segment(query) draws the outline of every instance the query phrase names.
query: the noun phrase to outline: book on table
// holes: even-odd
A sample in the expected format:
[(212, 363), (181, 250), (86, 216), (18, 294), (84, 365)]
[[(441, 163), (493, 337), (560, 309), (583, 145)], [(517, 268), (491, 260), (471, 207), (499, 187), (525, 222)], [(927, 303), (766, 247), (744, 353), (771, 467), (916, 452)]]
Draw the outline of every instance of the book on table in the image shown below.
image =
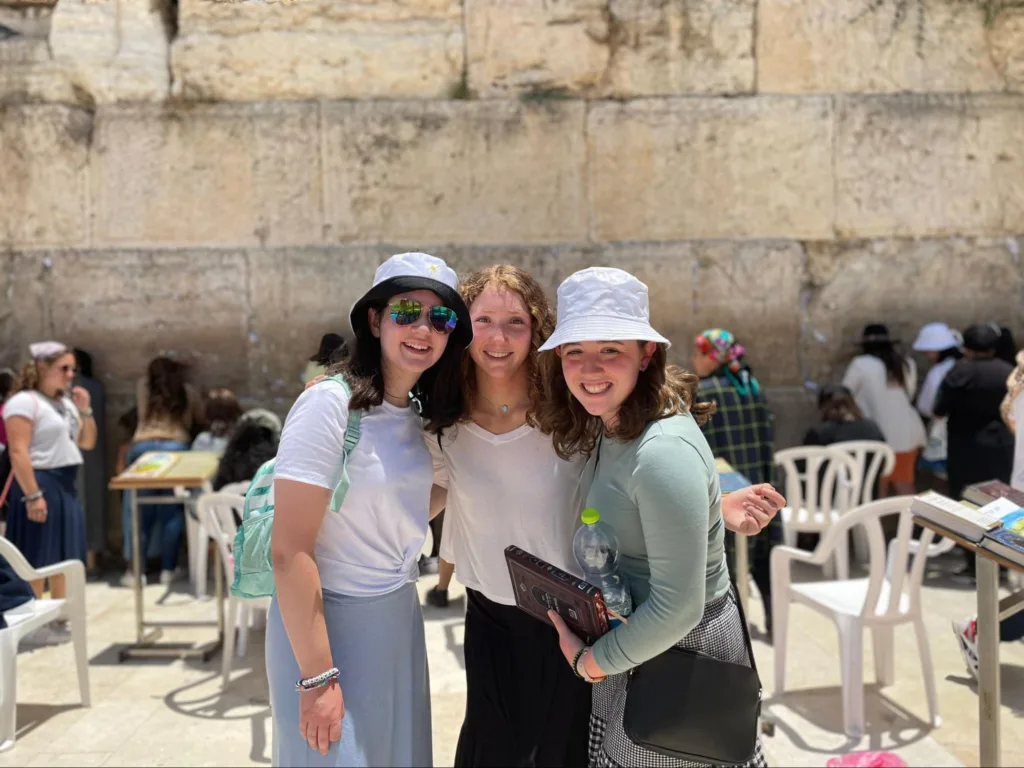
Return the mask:
[(968, 486), (963, 492), (963, 498), (967, 501), (972, 502), (982, 507), (998, 499), (1003, 498), (1009, 499), (1018, 507), (1024, 507), (1024, 492), (1014, 488), (1006, 483), (996, 480), (991, 480)]
[(995, 500), (978, 510), (999, 520), (1000, 526), (986, 533), (982, 542), (982, 547), (1009, 560), (1024, 564), (1024, 510), (1006, 495)]
[(511, 544), (505, 550), (505, 556), (518, 608), (549, 624), (548, 610), (555, 610), (575, 634), (589, 644), (609, 631), (608, 616), (602, 593), (599, 588)]
[(975, 543), (980, 543), (987, 532), (1002, 526), (999, 518), (985, 512), (981, 509), (974, 509), (933, 491), (915, 497), (912, 503), (911, 510), (915, 515), (933, 522)]

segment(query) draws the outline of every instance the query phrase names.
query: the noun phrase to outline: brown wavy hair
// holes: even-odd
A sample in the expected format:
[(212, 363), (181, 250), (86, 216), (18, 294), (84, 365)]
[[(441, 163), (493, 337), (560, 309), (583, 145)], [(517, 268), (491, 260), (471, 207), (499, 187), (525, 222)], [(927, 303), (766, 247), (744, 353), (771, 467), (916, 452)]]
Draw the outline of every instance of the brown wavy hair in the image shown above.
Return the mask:
[(38, 390), (41, 382), (40, 364), (51, 366), (61, 358), (72, 353), (71, 349), (67, 348), (57, 354), (37, 359), (31, 359), (24, 363), (14, 380), (10, 394), (31, 390)]
[[(620, 408), (617, 423), (607, 436), (625, 442), (639, 438), (650, 422), (678, 414), (690, 412), (701, 426), (715, 413), (716, 403), (697, 400), (699, 377), (667, 362), (666, 345), (658, 344), (647, 368), (639, 373), (635, 388)], [(590, 456), (605, 428), (601, 417), (590, 415), (572, 394), (565, 379), (556, 349), (541, 355), (544, 394), (538, 416), (538, 426), (542, 432), (551, 435), (556, 453), (563, 459), (569, 460), (578, 455)]]
[(147, 418), (154, 416), (169, 417), (176, 420), (183, 418), (189, 407), (188, 396), (185, 384), (185, 366), (179, 362), (168, 357), (155, 357), (149, 364), (147, 372), (148, 390)]
[[(525, 363), (528, 367), (529, 395), (530, 403), (527, 414), (527, 424), (537, 427), (536, 420), (543, 394), (543, 385), (539, 360), (539, 348), (555, 329), (555, 315), (541, 285), (526, 271), (516, 266), (500, 264), (484, 268), (473, 273), (460, 284), (460, 293), (468, 307), (489, 287), (493, 286), (516, 294), (521, 298), (531, 318), (531, 347)], [(462, 374), (465, 409), (458, 421), (469, 421), (476, 393), (476, 367), (468, 351), (463, 357)]]

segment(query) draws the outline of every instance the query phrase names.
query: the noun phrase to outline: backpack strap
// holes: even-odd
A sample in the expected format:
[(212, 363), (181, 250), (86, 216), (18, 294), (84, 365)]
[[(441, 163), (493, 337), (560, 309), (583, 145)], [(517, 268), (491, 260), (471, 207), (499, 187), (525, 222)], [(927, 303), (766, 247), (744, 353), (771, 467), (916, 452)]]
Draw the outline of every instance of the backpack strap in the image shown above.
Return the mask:
[[(349, 488), (350, 482), (347, 472), (347, 465), (349, 457), (358, 443), (360, 436), (360, 430), (362, 411), (349, 409), (349, 411), (342, 456), (341, 476), (339, 482), (332, 495), (330, 506), (331, 511), (337, 511), (340, 507)], [(349, 396), (351, 392), (349, 385), (342, 375), (336, 375), (324, 379), (338, 382), (344, 389)]]

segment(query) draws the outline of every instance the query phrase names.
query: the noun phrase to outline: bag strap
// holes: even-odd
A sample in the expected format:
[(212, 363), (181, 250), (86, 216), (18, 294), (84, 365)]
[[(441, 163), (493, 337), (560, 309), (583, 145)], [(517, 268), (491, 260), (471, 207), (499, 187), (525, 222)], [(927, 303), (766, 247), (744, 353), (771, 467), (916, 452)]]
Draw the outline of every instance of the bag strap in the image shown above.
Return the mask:
[[(346, 468), (349, 457), (359, 441), (362, 411), (349, 409), (342, 456), (341, 471), (341, 478), (332, 495), (330, 509), (339, 509), (341, 500), (337, 497), (347, 494), (348, 484), (345, 479)], [(341, 374), (325, 378), (340, 384), (344, 389), (347, 395), (351, 394), (350, 386)]]
[[(736, 603), (741, 621), (745, 645), (750, 659), (751, 667), (760, 677), (757, 667), (752, 645), (748, 623), (745, 614), (742, 601), (739, 596), (738, 591), (735, 585), (731, 585), (731, 591)], [(742, 543), (745, 547), (747, 544), (746, 539)], [(742, 574), (743, 577), (749, 578), (748, 574)]]
[[(2, 491), (0, 491), (0, 508), (5, 504), (13, 482), (15, 474), (12, 461), (11, 466), (11, 470), (8, 475), (4, 484)], [(39, 399), (37, 395), (33, 395), (32, 399), (34, 404), (33, 421), (33, 427), (38, 418), (39, 406)], [(10, 446), (8, 445), (5, 450), (10, 456)]]

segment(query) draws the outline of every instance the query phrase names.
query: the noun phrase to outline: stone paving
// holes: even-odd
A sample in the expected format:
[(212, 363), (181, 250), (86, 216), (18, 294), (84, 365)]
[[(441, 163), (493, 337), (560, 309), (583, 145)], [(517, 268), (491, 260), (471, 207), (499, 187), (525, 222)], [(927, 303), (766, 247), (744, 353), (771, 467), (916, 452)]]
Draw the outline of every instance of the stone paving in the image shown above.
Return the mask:
[[(78, 704), (71, 645), (24, 648), (18, 659), (18, 741), (12, 749), (0, 755), (0, 766), (266, 765), (270, 763), (270, 717), (263, 666), (263, 632), (253, 629), (245, 658), (235, 660), (230, 686), (222, 692), (219, 656), (206, 663), (178, 660), (117, 662), (117, 650), (135, 636), (131, 591), (99, 582), (88, 585), (88, 632), (93, 705), (87, 709)], [(881, 691), (873, 683), (870, 643), (865, 644), (867, 735), (857, 744), (842, 735), (837, 635), (827, 619), (799, 606), (792, 608), (787, 692), (778, 698), (772, 694), (773, 652), (756, 631), (763, 623), (759, 601), (754, 598), (750, 617), (755, 629), (755, 651), (766, 691), (766, 712), (776, 723), (775, 735), (764, 742), (771, 765), (820, 766), (833, 756), (856, 749), (892, 749), (911, 765), (978, 765), (976, 685), (965, 670), (950, 630), (950, 621), (973, 612), (974, 591), (949, 577), (954, 562), (949, 556), (935, 563), (924, 590), (925, 614), (930, 633), (943, 725), (931, 730), (913, 633), (909, 627), (896, 632), (897, 659), (895, 684)], [(464, 706), (465, 684), (461, 653), (464, 599), (460, 585), (452, 585), (453, 604), (445, 611), (425, 608), (426, 634), (431, 667), (435, 765), (451, 765)], [(1003, 756), (1005, 765), (1024, 765), (1024, 656), (1024, 643), (1001, 646), (1003, 693)], [(213, 620), (214, 604), (194, 599), (183, 585), (146, 587), (148, 619)], [(215, 627), (174, 628), (167, 639), (203, 643), (212, 638)], [(434, 584), (434, 576), (420, 579), (421, 594)]]

